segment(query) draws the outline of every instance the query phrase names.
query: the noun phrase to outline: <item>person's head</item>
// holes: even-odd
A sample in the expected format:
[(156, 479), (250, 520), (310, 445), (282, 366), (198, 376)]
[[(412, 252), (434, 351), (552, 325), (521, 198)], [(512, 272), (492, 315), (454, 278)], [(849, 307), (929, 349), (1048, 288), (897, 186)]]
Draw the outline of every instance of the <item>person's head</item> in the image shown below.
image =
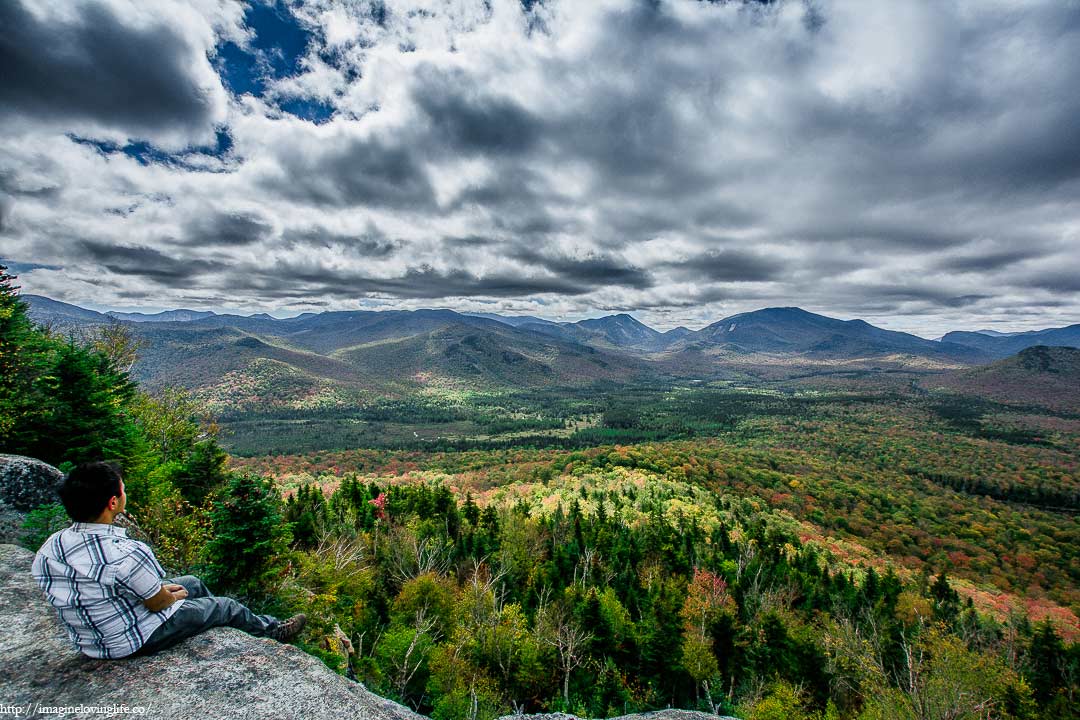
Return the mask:
[(62, 503), (70, 518), (77, 522), (90, 522), (100, 519), (106, 511), (112, 515), (106, 517), (111, 523), (111, 518), (125, 509), (126, 497), (122, 478), (119, 468), (114, 464), (103, 462), (90, 462), (78, 465), (68, 473), (59, 491)]

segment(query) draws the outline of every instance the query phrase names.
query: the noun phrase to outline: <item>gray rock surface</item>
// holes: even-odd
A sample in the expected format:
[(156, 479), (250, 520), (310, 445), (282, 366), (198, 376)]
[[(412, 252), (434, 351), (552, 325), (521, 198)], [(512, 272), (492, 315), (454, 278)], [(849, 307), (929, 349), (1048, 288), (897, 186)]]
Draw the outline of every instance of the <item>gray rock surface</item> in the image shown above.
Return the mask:
[(150, 657), (109, 661), (89, 659), (73, 649), (56, 614), (29, 573), (33, 554), (14, 545), (0, 546), (0, 705), (78, 706), (141, 706), (146, 708), (145, 717), (230, 718), (286, 718), (386, 720), (418, 720), (422, 717), (329, 670), (321, 661), (292, 646), (258, 638), (230, 628), (217, 628)]
[(2, 501), (0, 501), (0, 543), (15, 544), (21, 544), (26, 533), (22, 526), (26, 518), (26, 513), (15, 510)]
[(59, 502), (57, 491), (63, 481), (63, 474), (56, 468), (37, 459), (16, 455), (0, 454), (0, 501), (16, 511), (27, 512), (43, 504)]

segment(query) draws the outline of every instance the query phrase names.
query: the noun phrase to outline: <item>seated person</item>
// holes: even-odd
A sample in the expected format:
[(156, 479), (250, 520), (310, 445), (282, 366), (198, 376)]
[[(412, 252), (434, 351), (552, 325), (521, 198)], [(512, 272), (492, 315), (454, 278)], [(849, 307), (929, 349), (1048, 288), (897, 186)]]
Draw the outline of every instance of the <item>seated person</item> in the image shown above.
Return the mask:
[(67, 475), (59, 492), (63, 505), (74, 524), (52, 535), (36, 554), (31, 572), (60, 616), (76, 648), (89, 657), (113, 659), (162, 650), (212, 627), (226, 626), (285, 642), (297, 636), (306, 621), (302, 613), (282, 622), (269, 615), (256, 615), (235, 599), (213, 596), (196, 576), (168, 578), (148, 545), (127, 537), (126, 530), (111, 523), (125, 508), (126, 496), (122, 475), (114, 465), (98, 462), (79, 465)]

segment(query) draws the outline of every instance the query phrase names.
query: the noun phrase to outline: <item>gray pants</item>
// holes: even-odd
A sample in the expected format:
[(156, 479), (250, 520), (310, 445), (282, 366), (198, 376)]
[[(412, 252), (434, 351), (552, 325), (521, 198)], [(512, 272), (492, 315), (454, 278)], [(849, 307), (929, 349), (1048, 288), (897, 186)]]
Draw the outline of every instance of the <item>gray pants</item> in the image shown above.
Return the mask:
[(201, 633), (211, 628), (224, 626), (237, 628), (255, 636), (263, 636), (280, 621), (270, 615), (256, 615), (241, 603), (231, 598), (214, 596), (196, 576), (185, 575), (180, 577), (163, 580), (167, 584), (172, 583), (182, 585), (189, 594), (179, 609), (155, 630), (135, 654), (142, 655), (153, 653), (173, 646), (183, 640)]

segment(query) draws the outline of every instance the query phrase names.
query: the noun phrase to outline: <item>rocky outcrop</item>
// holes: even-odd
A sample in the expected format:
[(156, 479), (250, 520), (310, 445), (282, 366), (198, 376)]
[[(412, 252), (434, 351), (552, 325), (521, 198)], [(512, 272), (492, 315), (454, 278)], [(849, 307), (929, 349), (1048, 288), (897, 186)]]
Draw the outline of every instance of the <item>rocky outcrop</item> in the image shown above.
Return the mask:
[(37, 459), (16, 455), (0, 454), (0, 501), (17, 511), (27, 512), (43, 504), (59, 502), (57, 491), (63, 481), (63, 474), (56, 468)]
[(73, 649), (59, 620), (29, 573), (33, 554), (14, 545), (0, 545), (0, 688), (0, 702), (6, 705), (73, 706), (142, 706), (146, 717), (277, 719), (286, 718), (389, 720), (418, 720), (422, 717), (329, 670), (322, 662), (295, 647), (255, 637), (231, 628), (214, 629), (163, 652), (148, 657), (108, 661), (89, 659)]
[(58, 502), (57, 490), (63, 481), (63, 473), (51, 465), (32, 458), (15, 455), (0, 454), (0, 543), (20, 544), (26, 535), (23, 526), (28, 511), (43, 504)]

